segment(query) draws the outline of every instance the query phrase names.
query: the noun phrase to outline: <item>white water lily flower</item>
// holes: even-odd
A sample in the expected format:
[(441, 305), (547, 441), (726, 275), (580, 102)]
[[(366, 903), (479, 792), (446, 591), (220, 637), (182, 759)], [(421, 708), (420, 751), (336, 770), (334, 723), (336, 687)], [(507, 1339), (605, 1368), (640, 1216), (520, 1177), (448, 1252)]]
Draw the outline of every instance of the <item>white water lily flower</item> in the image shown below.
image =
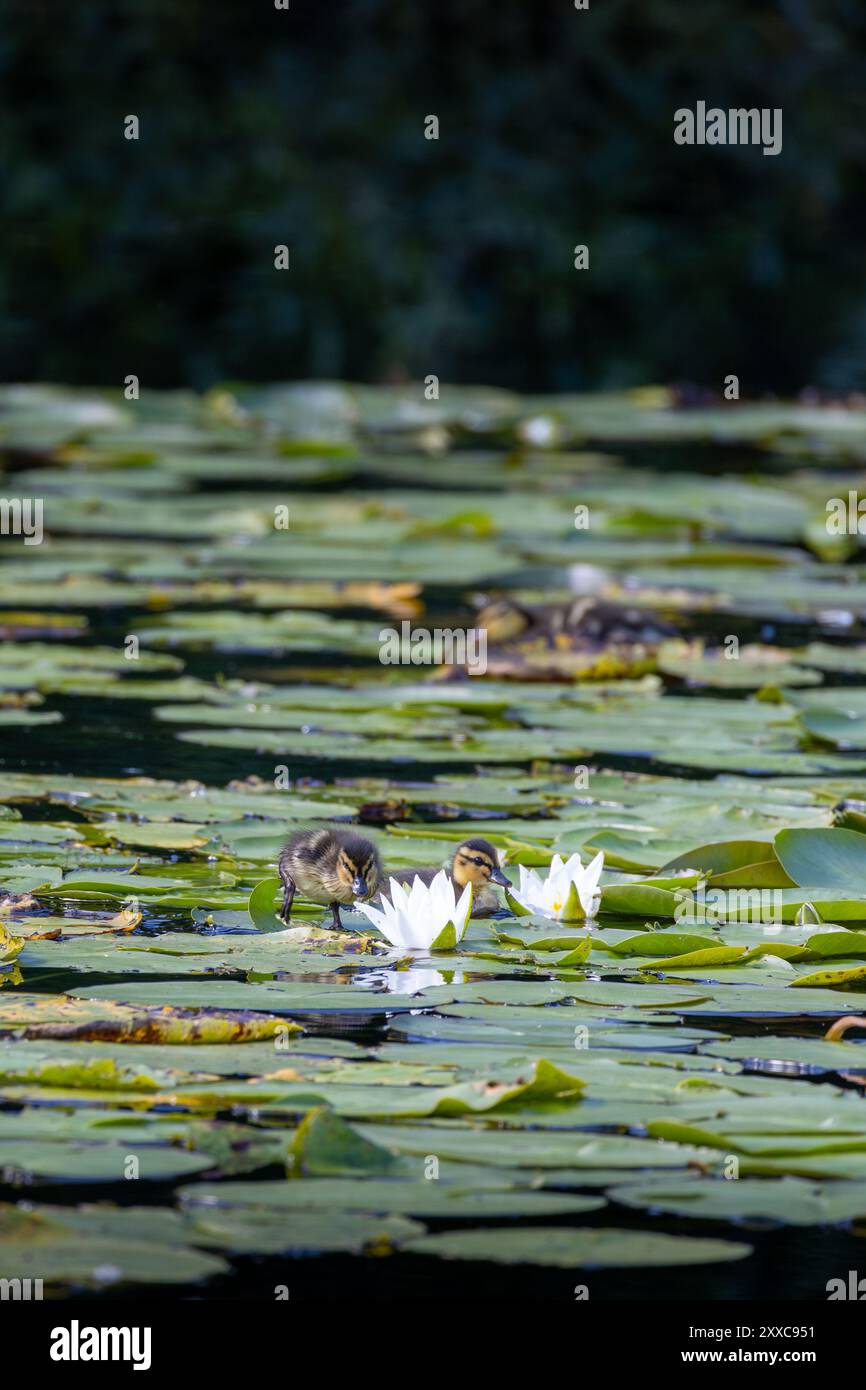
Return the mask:
[(565, 863), (558, 854), (553, 856), (546, 879), (542, 880), (534, 870), (519, 866), (520, 886), (506, 895), (516, 908), (527, 913), (536, 913), (554, 920), (573, 920), (594, 917), (600, 902), (599, 882), (604, 862), (604, 853), (600, 851), (586, 867), (582, 865), (580, 855), (576, 852)]
[(392, 877), (390, 881), (390, 898), (381, 895), (381, 909), (360, 901), (354, 904), (393, 946), (411, 949), (428, 949), (435, 944), (442, 948), (455, 945), (463, 938), (469, 919), (472, 902), (471, 885), (467, 884), (460, 898), (456, 900), (454, 885), (449, 875), (442, 869), (428, 886), (416, 875), (408, 895), (403, 885)]

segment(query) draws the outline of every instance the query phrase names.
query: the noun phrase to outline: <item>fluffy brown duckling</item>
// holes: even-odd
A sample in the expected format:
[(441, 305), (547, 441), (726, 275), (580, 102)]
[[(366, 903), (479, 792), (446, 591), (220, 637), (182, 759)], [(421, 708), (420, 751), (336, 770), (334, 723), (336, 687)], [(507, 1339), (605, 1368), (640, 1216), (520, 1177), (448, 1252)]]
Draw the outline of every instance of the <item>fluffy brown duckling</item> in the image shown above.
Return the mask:
[(301, 830), (290, 838), (280, 854), (278, 868), (284, 891), (279, 917), (284, 924), (289, 925), (295, 892), (299, 891), (305, 898), (328, 905), (332, 913), (331, 928), (341, 929), (340, 906), (371, 898), (379, 889), (383, 876), (379, 854), (372, 842), (353, 831), (327, 827)]
[(675, 633), (675, 629), (653, 610), (630, 604), (603, 601), (594, 596), (585, 596), (566, 603), (520, 605), (508, 597), (484, 603), (476, 622), (487, 633), (487, 676), (504, 679), (541, 680), (607, 680), (639, 676), (655, 670), (658, 644)]
[(552, 643), (568, 641), (580, 648), (591, 650), (630, 643), (652, 645), (676, 634), (676, 629), (650, 608), (602, 600), (595, 596), (582, 596), (565, 603), (522, 605), (507, 597), (488, 602), (479, 612), (479, 623), (486, 629), (490, 643), (506, 644), (517, 639), (545, 640)]
[[(497, 851), (485, 838), (472, 838), (461, 843), (456, 849), (448, 870), (458, 896), (468, 882), (473, 886), (472, 917), (488, 916), (500, 906), (498, 896), (490, 885), (494, 883), (504, 887), (511, 887), (510, 882), (499, 866)], [(392, 876), (409, 887), (416, 876), (429, 885), (441, 868), (420, 867), (395, 870)]]

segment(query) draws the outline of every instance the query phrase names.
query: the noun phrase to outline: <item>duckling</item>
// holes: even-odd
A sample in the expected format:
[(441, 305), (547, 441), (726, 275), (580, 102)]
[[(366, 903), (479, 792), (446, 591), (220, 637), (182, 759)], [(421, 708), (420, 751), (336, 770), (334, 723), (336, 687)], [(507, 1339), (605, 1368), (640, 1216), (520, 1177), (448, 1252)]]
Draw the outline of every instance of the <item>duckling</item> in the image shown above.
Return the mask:
[(368, 839), (351, 831), (330, 827), (302, 830), (291, 837), (280, 854), (278, 868), (284, 891), (279, 918), (286, 926), (290, 922), (293, 899), (297, 889), (305, 897), (328, 905), (332, 913), (331, 928), (341, 929), (340, 905), (371, 898), (379, 887), (383, 877), (381, 862), (377, 849)]
[(674, 628), (650, 609), (599, 600), (594, 596), (584, 596), (567, 603), (521, 605), (508, 598), (485, 602), (478, 615), (478, 624), (487, 632), (488, 648), (487, 674), (497, 678), (542, 679), (608, 679), (641, 675), (656, 668), (656, 648), (665, 638), (674, 635)]
[[(491, 882), (510, 888), (510, 881), (500, 868), (496, 849), (484, 838), (474, 838), (462, 842), (456, 849), (448, 871), (458, 893), (470, 882), (473, 887), (472, 917), (490, 916), (499, 906), (498, 896), (490, 886)], [(392, 877), (409, 885), (417, 875), (425, 884), (429, 884), (440, 870), (436, 868), (421, 867), (396, 870)]]
[(630, 643), (653, 644), (675, 635), (675, 628), (650, 609), (600, 599), (595, 596), (583, 596), (566, 603), (522, 605), (506, 597), (489, 602), (479, 612), (479, 621), (487, 630), (489, 642), (507, 643), (518, 638), (543, 639), (553, 643), (567, 639), (580, 649), (592, 650), (607, 645)]

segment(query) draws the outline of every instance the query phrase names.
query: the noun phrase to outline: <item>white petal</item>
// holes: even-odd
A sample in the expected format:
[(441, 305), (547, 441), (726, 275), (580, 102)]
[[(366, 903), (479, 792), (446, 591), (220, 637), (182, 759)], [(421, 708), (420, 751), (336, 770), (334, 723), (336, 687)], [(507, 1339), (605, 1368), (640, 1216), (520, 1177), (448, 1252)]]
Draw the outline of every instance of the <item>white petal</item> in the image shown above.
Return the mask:
[(471, 885), (467, 883), (459, 900), (456, 905), (451, 919), (454, 924), (458, 941), (462, 939), (467, 927), (472, 903), (472, 890)]
[(390, 879), (390, 898), (393, 905), (398, 913), (405, 913), (408, 909), (408, 897), (405, 889), (402, 884), (392, 877)]
[(380, 930), (382, 929), (382, 924), (386, 919), (385, 912), (366, 903), (357, 900), (353, 905), (353, 907), (367, 917), (373, 926)]
[(405, 944), (402, 939), (396, 914), (386, 910), (382, 911), (360, 902), (355, 905), (393, 946), (401, 946)]
[(409, 949), (411, 946), (411, 942), (407, 941), (399, 923), (395, 920), (381, 927), (382, 934), (391, 945), (403, 949)]
[(520, 865), (520, 896), (533, 904), (542, 904), (545, 897), (545, 885), (534, 870), (528, 869)]
[(427, 886), (420, 877), (416, 875), (413, 880), (407, 902), (407, 910), (412, 916), (424, 912), (427, 906), (429, 898), (429, 891)]
[(444, 870), (440, 870), (435, 876), (430, 886), (432, 899), (436, 909), (437, 913), (445, 913), (449, 915), (455, 906), (454, 888), (450, 877)]
[(599, 852), (584, 871), (581, 880), (577, 885), (579, 900), (587, 917), (595, 916), (600, 900), (600, 894), (598, 886), (603, 866), (604, 858), (603, 852)]
[(582, 861), (579, 853), (575, 852), (569, 857), (564, 866), (564, 871), (570, 881), (576, 881), (582, 871)]

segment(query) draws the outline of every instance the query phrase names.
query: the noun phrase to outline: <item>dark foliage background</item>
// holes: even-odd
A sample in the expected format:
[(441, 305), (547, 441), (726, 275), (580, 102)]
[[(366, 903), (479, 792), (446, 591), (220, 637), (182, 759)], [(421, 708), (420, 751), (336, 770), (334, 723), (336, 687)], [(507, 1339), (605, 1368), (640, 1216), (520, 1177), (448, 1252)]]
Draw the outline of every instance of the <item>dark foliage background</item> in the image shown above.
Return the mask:
[[(6, 209), (0, 287), (3, 377), (112, 383), (133, 371), (150, 385), (317, 376), (374, 380), (410, 374), (546, 390), (685, 379), (716, 386), (735, 371), (747, 395), (813, 384), (838, 391), (862, 387), (866, 374), (866, 268), (863, 181), (866, 158), (866, 14), (861, 0), (592, 0), (589, 12), (575, 12), (572, 0), (292, 0), (289, 12), (274, 10), (273, 0), (128, 0), (121, 4), (12, 0), (0, 40)], [(718, 106), (783, 107), (784, 151), (774, 159), (753, 148), (681, 148), (673, 143), (673, 111), (701, 99)], [(290, 245), (292, 270), (274, 271), (273, 246)], [(572, 247), (590, 245), (591, 270), (574, 271)], [(123, 139), (123, 117), (140, 116), (141, 140)], [(423, 139), (424, 116), (440, 117), (440, 141)]]

